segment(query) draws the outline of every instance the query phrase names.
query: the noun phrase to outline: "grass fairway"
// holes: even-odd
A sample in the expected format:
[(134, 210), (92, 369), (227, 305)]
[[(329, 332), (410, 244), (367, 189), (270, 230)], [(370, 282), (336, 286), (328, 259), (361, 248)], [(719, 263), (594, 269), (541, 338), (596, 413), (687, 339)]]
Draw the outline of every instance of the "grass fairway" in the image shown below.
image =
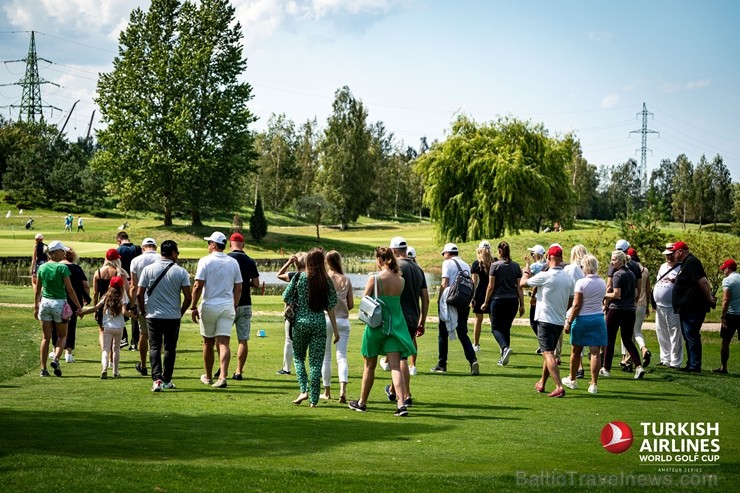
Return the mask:
[[(151, 380), (134, 372), (135, 353), (122, 351), (122, 378), (101, 381), (97, 329), (89, 316), (80, 323), (75, 364), (62, 364), (64, 377), (38, 378), (38, 323), (33, 320), (30, 309), (3, 307), (0, 312), (0, 477), (4, 491), (130, 491), (173, 492), (212, 491), (316, 491), (491, 492), (547, 489), (558, 491), (737, 491), (740, 478), (740, 448), (738, 379), (740, 356), (734, 343), (729, 377), (706, 373), (696, 377), (656, 367), (640, 382), (617, 370), (611, 378), (600, 380), (599, 395), (588, 395), (586, 382), (562, 399), (550, 399), (532, 390), (542, 364), (530, 328), (516, 327), (512, 343), (515, 352), (508, 367), (497, 367), (498, 351), (494, 339), (486, 332), (479, 355), (482, 376), (471, 378), (458, 341), (451, 341), (447, 375), (424, 372), (436, 362), (436, 335), (432, 329), (420, 340), (419, 375), (411, 378), (414, 404), (407, 419), (395, 418), (382, 390), (390, 375), (380, 370), (366, 414), (355, 413), (335, 401), (321, 402), (317, 410), (289, 403), (299, 393), (294, 377), (276, 376), (282, 360), (283, 330), (278, 316), (255, 317), (245, 380), (218, 391), (199, 383), (203, 360), (196, 326), (183, 323), (174, 380), (177, 390), (150, 393)], [(721, 451), (718, 463), (700, 465), (701, 472), (659, 472), (659, 464), (640, 464), (641, 422), (719, 422)], [(599, 439), (601, 428), (614, 419), (630, 424), (636, 441), (625, 454), (606, 453)], [(350, 398), (358, 397), (361, 371), (360, 343), (362, 326), (355, 321), (350, 343)], [(718, 333), (704, 334), (705, 369), (717, 365), (719, 348)], [(274, 310), (275, 299), (257, 296), (254, 310)], [(645, 332), (657, 363), (657, 344), (653, 332)], [(638, 477), (660, 482), (660, 486), (637, 485)], [(262, 328), (268, 337), (253, 337)], [(338, 397), (336, 374), (332, 389)]]

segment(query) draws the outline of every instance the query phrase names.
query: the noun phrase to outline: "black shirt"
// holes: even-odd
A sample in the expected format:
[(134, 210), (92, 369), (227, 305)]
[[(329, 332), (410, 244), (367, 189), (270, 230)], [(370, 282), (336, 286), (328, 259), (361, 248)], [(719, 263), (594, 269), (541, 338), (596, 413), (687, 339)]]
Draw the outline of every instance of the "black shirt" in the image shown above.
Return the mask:
[(419, 300), (423, 289), (427, 289), (426, 279), (423, 270), (415, 263), (402, 257), (398, 262), (401, 272), (401, 274), (405, 281), (403, 290), (400, 296), (400, 302), (403, 314), (408, 328), (415, 329), (419, 323), (420, 315), (420, 311)]
[(255, 262), (244, 252), (240, 250), (234, 250), (227, 254), (238, 262), (241, 274), (243, 280), (241, 296), (238, 306), (252, 305), (251, 296), (251, 281), (259, 277), (258, 269)]
[(489, 281), (489, 273), (479, 261), (475, 260), (472, 264), (471, 269), (471, 274), (478, 274), (478, 282), (474, 296), (474, 299), (477, 301), (476, 306), (480, 303), (481, 304), (485, 301), (485, 297), (486, 291), (488, 287)]
[(699, 280), (707, 277), (702, 264), (693, 254), (690, 254), (683, 260), (681, 270), (675, 280), (675, 285), (672, 294), (672, 304), (675, 313), (695, 312), (702, 313), (707, 313), (710, 309), (710, 305), (706, 298), (704, 293), (699, 286)]
[(121, 265), (124, 270), (130, 275), (130, 269), (131, 261), (137, 256), (142, 254), (142, 248), (132, 243), (124, 243), (119, 246), (117, 250), (121, 258)]
[(610, 304), (610, 309), (617, 309), (629, 311), (636, 311), (635, 299), (636, 289), (636, 280), (635, 276), (627, 264), (613, 273), (613, 288), (621, 290), (619, 299), (612, 300)]
[[(626, 263), (626, 267), (634, 274), (636, 280), (640, 280), (642, 277), (642, 272), (641, 265), (637, 262), (633, 260), (630, 260)], [(613, 277), (614, 269), (613, 265), (610, 262), (608, 268), (607, 277), (609, 278)]]

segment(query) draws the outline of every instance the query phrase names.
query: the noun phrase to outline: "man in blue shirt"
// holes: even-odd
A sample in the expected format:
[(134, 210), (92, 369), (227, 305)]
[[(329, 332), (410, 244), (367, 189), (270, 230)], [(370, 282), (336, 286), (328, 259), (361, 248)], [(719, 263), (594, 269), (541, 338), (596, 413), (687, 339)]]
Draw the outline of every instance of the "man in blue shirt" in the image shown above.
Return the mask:
[(737, 331), (740, 340), (740, 274), (737, 273), (737, 263), (732, 259), (728, 259), (719, 267), (725, 277), (722, 282), (723, 295), (722, 304), (721, 335), (722, 343), (720, 355), (721, 359), (721, 366), (713, 370), (715, 373), (728, 374), (727, 365), (729, 358), (729, 349), (732, 338)]

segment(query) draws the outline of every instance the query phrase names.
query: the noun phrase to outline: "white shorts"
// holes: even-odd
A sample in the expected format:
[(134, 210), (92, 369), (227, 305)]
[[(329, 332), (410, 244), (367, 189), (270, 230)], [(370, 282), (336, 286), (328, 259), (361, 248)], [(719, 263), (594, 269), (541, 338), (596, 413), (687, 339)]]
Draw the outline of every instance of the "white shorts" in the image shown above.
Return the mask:
[(38, 319), (42, 321), (60, 323), (68, 323), (62, 320), (62, 311), (66, 300), (49, 299), (49, 298), (42, 297), (39, 306)]
[(237, 337), (239, 341), (248, 341), (250, 338), (251, 327), (252, 309), (252, 305), (245, 305), (237, 307), (235, 322)]
[(200, 332), (203, 337), (212, 338), (219, 336), (230, 337), (231, 332), (231, 328), (234, 322), (235, 316), (235, 310), (233, 305), (220, 305), (216, 306), (200, 306)]

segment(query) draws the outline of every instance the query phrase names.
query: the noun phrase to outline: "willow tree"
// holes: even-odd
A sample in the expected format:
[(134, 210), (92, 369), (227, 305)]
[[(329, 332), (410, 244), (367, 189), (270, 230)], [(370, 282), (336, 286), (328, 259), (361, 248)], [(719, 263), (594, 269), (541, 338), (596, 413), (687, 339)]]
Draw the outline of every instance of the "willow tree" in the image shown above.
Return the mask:
[(241, 25), (235, 21), (235, 11), (228, 0), (181, 1), (177, 0), (153, 0), (146, 12), (138, 8), (131, 13), (129, 23), (119, 36), (119, 53), (113, 62), (113, 70), (99, 77), (97, 99), (106, 128), (98, 133), (101, 149), (95, 164), (106, 178), (109, 190), (120, 197), (122, 206), (163, 212), (165, 224), (170, 225), (174, 211), (189, 212), (194, 225), (201, 224), (201, 211), (234, 208), (242, 199), (242, 194), (229, 192), (241, 188), (240, 180), (253, 166), (252, 136), (247, 127), (255, 119), (245, 105), (251, 98), (251, 87), (240, 79), (247, 66), (243, 54)]
[(515, 233), (546, 220), (562, 221), (572, 215), (574, 201), (569, 176), (578, 145), (572, 138), (558, 139), (550, 137), (543, 126), (508, 118), (480, 125), (465, 116), (459, 116), (452, 126), (449, 137), (418, 158), (415, 170), (422, 176), (426, 190), (424, 200), (436, 225), (438, 238), (445, 241), (464, 241), (501, 237), (506, 232)]

